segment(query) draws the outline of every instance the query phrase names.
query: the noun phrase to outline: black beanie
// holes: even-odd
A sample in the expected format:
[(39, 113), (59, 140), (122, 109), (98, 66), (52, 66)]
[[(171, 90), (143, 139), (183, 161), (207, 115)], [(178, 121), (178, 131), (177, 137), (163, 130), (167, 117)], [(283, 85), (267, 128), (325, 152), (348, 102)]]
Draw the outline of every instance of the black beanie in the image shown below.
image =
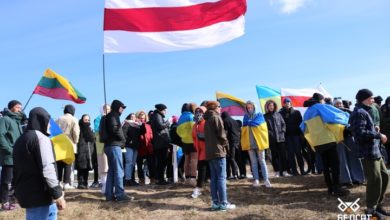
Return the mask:
[(356, 98), (358, 102), (361, 102), (367, 99), (368, 98), (373, 96), (373, 93), (368, 89), (361, 89), (361, 91), (360, 89), (356, 95)]
[(19, 101), (15, 100), (13, 100), (9, 102), (8, 105), (8, 109), (12, 109), (14, 106), (20, 104), (18, 105), (22, 105)]
[(324, 96), (322, 94), (318, 93), (314, 93), (312, 97), (314, 100), (319, 101), (323, 100), (324, 98)]
[(163, 104), (156, 104), (155, 107), (158, 111), (163, 111), (163, 110), (167, 109), (167, 106)]
[(75, 112), (75, 107), (72, 105), (66, 105), (64, 108), (64, 114), (67, 114), (68, 113), (74, 116)]

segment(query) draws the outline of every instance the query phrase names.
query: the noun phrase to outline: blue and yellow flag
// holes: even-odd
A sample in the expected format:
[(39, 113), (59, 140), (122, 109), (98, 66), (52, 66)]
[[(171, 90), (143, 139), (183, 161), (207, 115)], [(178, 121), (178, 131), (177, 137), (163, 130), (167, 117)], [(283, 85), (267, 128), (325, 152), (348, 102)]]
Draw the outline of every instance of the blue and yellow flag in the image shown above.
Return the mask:
[(313, 149), (318, 146), (334, 142), (338, 143), (344, 140), (343, 132), (347, 124), (348, 126), (349, 114), (331, 105), (323, 104), (316, 104), (307, 109), (304, 115), (303, 120), (300, 126), (303, 132), (306, 139), (310, 145)]
[(277, 104), (278, 108), (281, 108), (281, 95), (280, 91), (278, 91), (269, 87), (265, 86), (256, 86), (256, 90), (258, 95), (260, 106), (263, 113), (265, 113), (265, 104), (268, 100), (272, 100)]
[(63, 161), (67, 164), (72, 164), (75, 159), (74, 151), (72, 142), (69, 139), (62, 131), (60, 127), (57, 125), (53, 119), (50, 119), (50, 138), (52, 142), (54, 149), (56, 160), (57, 161)]
[(193, 143), (192, 132), (193, 125), (195, 124), (194, 117), (194, 115), (190, 112), (183, 112), (178, 121), (178, 124), (176, 132), (180, 137), (181, 138), (183, 143), (190, 144), (192, 144)]
[(252, 134), (256, 142), (256, 144), (259, 150), (263, 150), (269, 148), (268, 131), (267, 125), (265, 120), (263, 114), (260, 113), (256, 113), (253, 118), (249, 118), (247, 114), (244, 116), (243, 121), (243, 125), (241, 133), (241, 142), (242, 150), (249, 150), (251, 149), (251, 145), (250, 136)]

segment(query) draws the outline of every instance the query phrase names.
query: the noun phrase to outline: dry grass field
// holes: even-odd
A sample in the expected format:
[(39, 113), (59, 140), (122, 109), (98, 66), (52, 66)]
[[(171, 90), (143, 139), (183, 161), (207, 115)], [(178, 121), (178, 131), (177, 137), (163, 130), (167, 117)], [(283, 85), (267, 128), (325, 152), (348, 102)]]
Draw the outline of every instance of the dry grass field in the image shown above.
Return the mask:
[[(167, 219), (171, 220), (178, 219), (337, 219), (337, 215), (342, 213), (338, 209), (339, 202), (337, 198), (328, 196), (325, 189), (322, 175), (308, 175), (299, 177), (271, 178), (272, 188), (253, 188), (249, 179), (228, 182), (228, 197), (231, 202), (237, 205), (237, 209), (225, 212), (213, 212), (209, 210), (210, 204), (210, 196), (208, 187), (204, 187), (203, 194), (197, 200), (190, 197), (193, 188), (180, 184), (165, 186), (148, 185), (139, 187), (125, 188), (127, 193), (135, 197), (134, 201), (123, 203), (105, 202), (100, 190), (95, 189), (83, 190), (71, 190), (66, 192), (67, 209), (59, 212), (59, 219), (144, 219), (156, 219), (160, 220)], [(351, 189), (351, 194), (347, 197), (341, 199), (346, 202), (352, 202), (360, 197), (359, 205), (363, 207), (357, 213), (364, 213), (364, 198), (365, 186), (360, 186)], [(24, 219), (24, 210), (20, 209), (14, 212), (0, 212), (0, 219)], [(390, 201), (387, 198), (385, 205)]]

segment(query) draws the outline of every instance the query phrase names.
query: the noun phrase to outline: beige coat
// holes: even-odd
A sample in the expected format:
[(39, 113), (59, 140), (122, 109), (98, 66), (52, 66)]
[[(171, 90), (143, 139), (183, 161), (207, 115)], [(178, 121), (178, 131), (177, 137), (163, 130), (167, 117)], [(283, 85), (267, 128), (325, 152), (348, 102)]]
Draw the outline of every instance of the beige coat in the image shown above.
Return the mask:
[(57, 123), (65, 135), (69, 136), (68, 137), (71, 141), (73, 145), (74, 151), (76, 154), (77, 152), (77, 144), (79, 140), (80, 130), (80, 128), (78, 122), (76, 118), (70, 114), (67, 113), (60, 117), (57, 121)]

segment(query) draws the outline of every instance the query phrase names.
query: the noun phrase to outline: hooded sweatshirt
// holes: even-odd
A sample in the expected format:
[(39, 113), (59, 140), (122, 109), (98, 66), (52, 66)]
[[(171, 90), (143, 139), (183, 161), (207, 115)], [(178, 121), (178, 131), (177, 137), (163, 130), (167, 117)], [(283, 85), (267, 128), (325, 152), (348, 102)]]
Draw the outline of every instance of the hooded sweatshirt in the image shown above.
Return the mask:
[(208, 110), (204, 115), (205, 122), (204, 131), (205, 138), (206, 154), (206, 160), (211, 160), (219, 158), (223, 158), (226, 157), (227, 150), (228, 146), (228, 142), (224, 128), (223, 121), (219, 114), (214, 110)]
[(57, 199), (62, 196), (62, 189), (57, 178), (57, 172), (53, 147), (48, 136), (48, 124), (51, 116), (43, 108), (37, 107), (30, 111), (29, 119), (26, 131), (15, 143), (13, 154), (14, 162), (14, 179), (15, 195), (22, 208), (31, 208), (49, 205), (53, 203), (53, 199)]

